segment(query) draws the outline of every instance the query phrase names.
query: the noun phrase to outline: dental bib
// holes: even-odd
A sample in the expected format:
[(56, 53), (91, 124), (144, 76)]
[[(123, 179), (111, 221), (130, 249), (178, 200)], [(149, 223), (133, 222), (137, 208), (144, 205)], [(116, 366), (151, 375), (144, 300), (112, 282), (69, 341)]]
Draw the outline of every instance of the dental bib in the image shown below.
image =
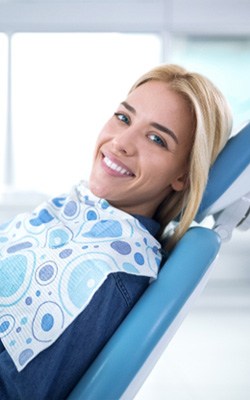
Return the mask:
[(42, 351), (53, 344), (64, 331), (87, 306), (95, 293), (110, 273), (122, 272), (156, 278), (161, 260), (160, 244), (156, 240), (136, 218), (110, 205), (107, 201), (92, 194), (85, 183), (82, 182), (71, 190), (70, 194), (53, 198), (39, 207), (32, 213), (19, 215), (10, 222), (0, 226), (0, 338), (19, 372)]

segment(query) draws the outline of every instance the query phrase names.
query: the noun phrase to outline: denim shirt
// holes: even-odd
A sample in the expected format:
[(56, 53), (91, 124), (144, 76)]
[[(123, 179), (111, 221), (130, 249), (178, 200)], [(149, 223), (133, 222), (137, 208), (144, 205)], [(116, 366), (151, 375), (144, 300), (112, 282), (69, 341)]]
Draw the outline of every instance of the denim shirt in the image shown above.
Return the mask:
[[(109, 275), (86, 308), (74, 321), (58, 339), (54, 344), (42, 352), (19, 373), (0, 340), (0, 400), (65, 400), (77, 383), (98, 354), (147, 287), (149, 283), (149, 277), (132, 275), (120, 272)], [(144, 225), (154, 237), (157, 233), (159, 226), (154, 220), (136, 215), (135, 217)]]

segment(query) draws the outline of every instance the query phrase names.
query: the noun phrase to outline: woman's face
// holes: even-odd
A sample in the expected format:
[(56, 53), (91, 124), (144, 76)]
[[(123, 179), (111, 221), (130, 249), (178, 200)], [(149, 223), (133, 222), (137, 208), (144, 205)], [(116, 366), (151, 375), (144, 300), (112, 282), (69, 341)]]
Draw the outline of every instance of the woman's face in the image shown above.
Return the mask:
[(188, 104), (181, 96), (169, 88), (166, 83), (159, 81), (150, 81), (137, 88), (129, 94), (126, 100), (119, 105), (116, 111), (100, 132), (95, 149), (92, 169), (89, 182), (90, 188), (96, 196), (104, 198), (114, 206), (128, 213), (152, 217), (158, 206), (171, 191), (182, 191), (185, 185), (188, 160), (192, 145), (193, 135), (193, 120)]

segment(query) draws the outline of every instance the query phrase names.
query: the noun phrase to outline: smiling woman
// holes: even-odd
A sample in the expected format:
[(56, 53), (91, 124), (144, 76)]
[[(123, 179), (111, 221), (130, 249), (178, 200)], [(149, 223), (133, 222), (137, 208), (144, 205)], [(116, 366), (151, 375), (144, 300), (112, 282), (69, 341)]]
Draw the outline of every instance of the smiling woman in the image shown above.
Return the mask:
[(179, 191), (183, 189), (186, 180), (188, 165), (187, 161), (193, 139), (193, 117), (189, 105), (185, 99), (177, 93), (171, 90), (165, 82), (157, 81), (151, 81), (140, 86), (129, 94), (126, 102), (122, 102), (117, 111), (104, 127), (99, 136), (96, 147), (93, 167), (90, 177), (90, 188), (97, 196), (106, 198), (111, 204), (131, 214), (138, 214), (152, 218), (160, 203), (173, 191)]
[(139, 79), (100, 132), (96, 145), (88, 184), (81, 182), (72, 188), (71, 192), (53, 198), (39, 207), (32, 213), (19, 215), (8, 223), (0, 226), (0, 270), (1, 274), (0, 297), (0, 400), (35, 398), (39, 400), (51, 398), (55, 400), (66, 398), (88, 367), (152, 280), (156, 279), (161, 262), (165, 229), (171, 220), (179, 215), (179, 223), (173, 235), (168, 238), (167, 249), (171, 248), (184, 233), (194, 217), (202, 197), (210, 167), (230, 135), (231, 115), (226, 102), (219, 90), (207, 78), (174, 65), (162, 65), (148, 72)]

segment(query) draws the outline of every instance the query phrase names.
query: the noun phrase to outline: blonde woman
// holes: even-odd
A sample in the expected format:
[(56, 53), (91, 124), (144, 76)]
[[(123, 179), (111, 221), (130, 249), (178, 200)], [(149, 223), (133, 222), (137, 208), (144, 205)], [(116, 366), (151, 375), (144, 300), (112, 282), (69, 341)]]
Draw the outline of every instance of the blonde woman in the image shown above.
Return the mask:
[(151, 279), (156, 279), (161, 260), (162, 244), (168, 223), (178, 216), (179, 223), (174, 233), (167, 239), (167, 250), (171, 249), (188, 228), (196, 213), (204, 191), (210, 166), (228, 139), (231, 128), (231, 115), (225, 99), (216, 87), (205, 77), (174, 65), (161, 65), (142, 76), (134, 85), (125, 100), (121, 102), (98, 136), (88, 185), (81, 183), (75, 186), (69, 194), (53, 198), (30, 214), (19, 216), (9, 223), (0, 227), (0, 281), (0, 351), (0, 400), (21, 399), (65, 399), (96, 356), (147, 287)]
[[(132, 87), (131, 92), (144, 83), (153, 80), (167, 83), (169, 88), (186, 100), (190, 108), (190, 113), (193, 117), (193, 144), (187, 162), (188, 167), (186, 173), (185, 185), (181, 191), (172, 191), (160, 205), (156, 211), (155, 218), (161, 224), (161, 235), (169, 222), (179, 215), (180, 219), (179, 223), (172, 237), (168, 242), (167, 247), (171, 248), (183, 235), (193, 220), (199, 207), (207, 181), (209, 170), (211, 166), (229, 138), (232, 127), (232, 117), (230, 109), (224, 96), (212, 82), (205, 77), (197, 73), (187, 71), (179, 65), (162, 65), (153, 69), (141, 77)], [(187, 130), (186, 135), (190, 134)]]

